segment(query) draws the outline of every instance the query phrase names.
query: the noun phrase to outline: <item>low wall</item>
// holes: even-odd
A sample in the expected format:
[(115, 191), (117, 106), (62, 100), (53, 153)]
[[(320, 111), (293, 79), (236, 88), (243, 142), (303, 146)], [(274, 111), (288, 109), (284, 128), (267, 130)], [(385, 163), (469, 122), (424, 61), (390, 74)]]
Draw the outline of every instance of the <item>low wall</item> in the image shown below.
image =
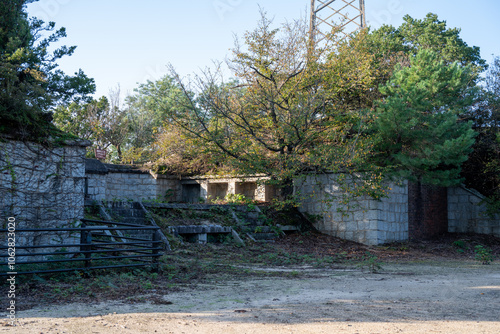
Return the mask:
[[(38, 144), (13, 140), (0, 141), (0, 204), (1, 226), (5, 228), (8, 217), (14, 217), (16, 222), (16, 229), (31, 228), (51, 228), (74, 227), (83, 216), (84, 202), (85, 167), (84, 158), (88, 141), (72, 141), (63, 146), (45, 147)], [(62, 233), (47, 235), (36, 233), (17, 233), (15, 242), (18, 246), (23, 244), (36, 245), (63, 243), (78, 243), (80, 237)], [(19, 249), (18, 255), (22, 255), (22, 249)]]
[(88, 199), (100, 201), (111, 200), (129, 200), (138, 201), (149, 200), (158, 198), (172, 202), (185, 202), (198, 203), (202, 201), (208, 202), (217, 199), (223, 199), (228, 194), (242, 194), (249, 198), (261, 201), (270, 201), (277, 193), (273, 186), (258, 184), (259, 177), (236, 178), (192, 177), (180, 178), (175, 176), (156, 174), (147, 169), (140, 168), (135, 166), (106, 164), (94, 159), (86, 159), (86, 195)]
[(106, 184), (106, 198), (109, 200), (119, 199), (144, 200), (155, 199), (157, 195), (156, 179), (147, 171), (135, 170), (126, 171), (124, 170), (110, 170), (107, 175)]
[[(424, 239), (434, 237), (446, 232), (470, 232), (490, 234), (500, 236), (500, 220), (498, 215), (492, 218), (486, 215), (486, 208), (480, 204), (482, 196), (476, 192), (460, 187), (446, 189), (403, 182), (399, 185), (390, 183), (387, 197), (377, 200), (366, 197), (351, 201), (348, 207), (340, 205), (342, 194), (336, 182), (336, 174), (307, 175), (295, 181), (295, 192), (301, 196), (301, 211), (322, 217), (314, 226), (321, 232), (345, 239), (371, 245), (406, 241), (410, 239)], [(95, 160), (88, 160), (86, 175), (88, 198), (96, 200), (124, 199), (138, 201), (157, 198), (166, 199), (172, 202), (183, 202), (197, 203), (218, 198), (222, 199), (228, 194), (243, 194), (256, 200), (267, 202), (280, 195), (273, 187), (258, 183), (260, 177), (234, 178), (197, 177), (179, 179), (173, 176), (159, 175), (135, 167), (103, 164)]]
[(500, 215), (489, 216), (485, 205), (481, 203), (485, 197), (473, 190), (462, 187), (452, 187), (448, 189), (448, 232), (473, 233), (489, 234), (500, 237)]
[[(189, 202), (197, 203), (201, 200), (207, 202), (215, 200), (223, 200), (229, 194), (241, 194), (250, 199), (265, 202), (270, 201), (277, 193), (273, 186), (262, 184), (258, 182), (266, 178), (260, 177), (248, 177), (242, 178), (234, 177), (230, 178), (210, 177), (193, 177), (189, 178), (183, 178), (181, 182), (182, 186), (182, 197), (184, 201)], [(195, 185), (199, 185), (199, 190), (194, 191)]]
[(337, 177), (333, 174), (308, 176), (295, 182), (295, 193), (300, 196), (301, 200), (300, 210), (309, 214), (322, 216), (320, 220), (316, 222), (315, 227), (321, 232), (341, 238), (358, 242), (369, 245), (376, 245), (398, 241), (404, 241), (408, 239), (408, 189), (406, 181), (401, 185), (391, 184), (388, 196), (379, 201), (368, 197), (359, 198), (350, 202), (349, 207), (342, 205), (334, 198), (340, 198), (342, 194), (336, 182)]
[(88, 199), (101, 201), (108, 200), (124, 200), (122, 199), (137, 201), (150, 200), (158, 198), (176, 201), (180, 201), (180, 180), (176, 177), (164, 175), (158, 175), (147, 170), (138, 168), (133, 166), (104, 164), (94, 159), (86, 159), (86, 194)]

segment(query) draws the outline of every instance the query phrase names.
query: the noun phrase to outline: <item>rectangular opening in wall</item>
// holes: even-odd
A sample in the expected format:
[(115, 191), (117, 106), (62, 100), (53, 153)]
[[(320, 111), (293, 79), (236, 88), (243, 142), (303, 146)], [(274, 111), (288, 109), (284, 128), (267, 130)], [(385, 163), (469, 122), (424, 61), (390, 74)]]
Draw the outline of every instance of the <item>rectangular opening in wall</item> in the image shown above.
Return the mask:
[(279, 192), (276, 187), (277, 186), (271, 185), (265, 185), (264, 190), (265, 188), (264, 200), (267, 202), (269, 202), (275, 198), (278, 198), (279, 196)]
[(209, 183), (207, 189), (207, 198), (214, 200), (219, 199), (224, 199), (228, 192), (228, 183)]
[(238, 182), (236, 183), (235, 184), (235, 193), (244, 195), (245, 197), (253, 200), (256, 196), (257, 184), (256, 182)]
[(201, 186), (198, 184), (183, 184), (182, 187), (182, 201), (188, 203), (198, 203), (201, 195)]

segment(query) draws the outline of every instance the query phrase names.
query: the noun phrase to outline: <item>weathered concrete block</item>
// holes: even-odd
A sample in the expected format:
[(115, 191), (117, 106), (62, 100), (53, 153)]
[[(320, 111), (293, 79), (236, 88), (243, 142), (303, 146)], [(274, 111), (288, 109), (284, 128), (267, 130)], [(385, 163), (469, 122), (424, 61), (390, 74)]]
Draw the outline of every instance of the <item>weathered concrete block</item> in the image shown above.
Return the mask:
[(364, 218), (368, 220), (377, 220), (379, 216), (379, 211), (375, 210), (370, 210), (366, 212), (365, 211)]
[(361, 221), (363, 220), (365, 215), (363, 211), (362, 210), (358, 210), (354, 212), (353, 216), (353, 220), (356, 221)]
[(355, 241), (357, 240), (354, 237), (354, 232), (350, 232), (346, 231), (345, 233), (344, 231), (344, 236), (343, 238), (348, 240)]

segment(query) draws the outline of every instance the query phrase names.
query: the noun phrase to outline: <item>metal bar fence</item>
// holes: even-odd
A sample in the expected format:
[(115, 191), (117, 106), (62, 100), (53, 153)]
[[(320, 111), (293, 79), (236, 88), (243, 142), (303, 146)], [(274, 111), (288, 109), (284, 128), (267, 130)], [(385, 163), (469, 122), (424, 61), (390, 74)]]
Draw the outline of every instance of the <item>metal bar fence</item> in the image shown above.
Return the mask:
[[(23, 275), (49, 273), (57, 273), (73, 271), (84, 271), (100, 269), (151, 266), (154, 271), (158, 271), (158, 259), (162, 254), (163, 249), (160, 229), (156, 226), (148, 226), (113, 222), (82, 219), (81, 228), (16, 229), (16, 240), (22, 236), (31, 233), (80, 232), (80, 243), (61, 243), (37, 245), (16, 245), (16, 250), (24, 250), (24, 252), (16, 254), (16, 258), (27, 258), (15, 263), (16, 268), (22, 268), (16, 272), (16, 275)], [(7, 241), (6, 236), (0, 244), (0, 268), (7, 268), (9, 255), (8, 248), (3, 241)], [(127, 235), (126, 231), (143, 233), (151, 235), (150, 239), (134, 237)], [(10, 270), (0, 270), (0, 276), (7, 276)], [(7, 235), (8, 229), (0, 229), (0, 236)], [(58, 247), (61, 251), (48, 251)], [(40, 259), (32, 259), (35, 257), (43, 257)], [(89, 224), (100, 224), (99, 226)]]

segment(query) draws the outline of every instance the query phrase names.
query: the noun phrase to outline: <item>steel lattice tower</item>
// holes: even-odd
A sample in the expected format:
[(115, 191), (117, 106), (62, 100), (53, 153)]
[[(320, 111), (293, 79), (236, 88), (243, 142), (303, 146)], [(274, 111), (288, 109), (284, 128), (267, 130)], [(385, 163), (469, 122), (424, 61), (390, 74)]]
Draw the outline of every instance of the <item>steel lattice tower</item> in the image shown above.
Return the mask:
[(365, 14), (365, 0), (311, 0), (310, 29), (310, 34), (311, 40), (315, 39), (318, 42), (325, 38), (327, 33), (329, 33), (333, 27), (340, 26), (343, 30), (344, 35), (346, 36), (355, 31), (366, 27)]

